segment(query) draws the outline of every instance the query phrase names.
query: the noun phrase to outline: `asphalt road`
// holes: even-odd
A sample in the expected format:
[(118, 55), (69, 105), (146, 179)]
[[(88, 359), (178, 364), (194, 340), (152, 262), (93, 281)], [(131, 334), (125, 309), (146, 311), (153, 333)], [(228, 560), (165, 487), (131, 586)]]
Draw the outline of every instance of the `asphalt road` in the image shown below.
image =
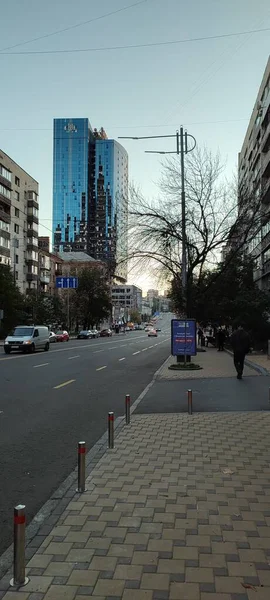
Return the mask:
[(1, 525), (0, 554), (12, 543), (12, 530), (13, 506), (19, 503), (26, 503), (28, 522), (75, 467), (77, 460), (77, 442), (84, 439), (89, 450), (106, 430), (108, 411), (114, 410), (116, 416), (123, 415), (125, 394), (129, 394), (133, 402), (151, 380), (155, 372), (170, 353), (170, 315), (165, 315), (159, 324), (162, 329), (157, 338), (149, 338), (144, 331), (130, 332), (103, 339), (89, 340), (72, 340), (68, 343), (52, 344), (49, 352), (38, 352), (33, 355), (13, 354), (7, 357), (0, 348), (0, 470), (1, 474), (0, 495), (0, 521)]

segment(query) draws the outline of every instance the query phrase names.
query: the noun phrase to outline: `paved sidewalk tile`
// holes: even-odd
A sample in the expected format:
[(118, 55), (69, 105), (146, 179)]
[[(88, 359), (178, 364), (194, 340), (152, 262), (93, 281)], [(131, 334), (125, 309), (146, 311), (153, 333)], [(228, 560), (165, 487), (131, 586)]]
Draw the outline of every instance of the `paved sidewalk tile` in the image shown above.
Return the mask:
[(93, 469), (87, 483), (89, 490), (86, 494), (75, 494), (54, 527), (54, 531), (43, 542), (26, 566), (30, 582), (19, 590), (10, 588), (7, 577), (0, 582), (0, 598), (6, 600), (83, 600), (90, 597), (105, 600), (270, 600), (270, 464), (269, 460), (270, 412), (235, 413), (218, 413), (150, 415), (132, 415), (131, 425), (122, 429), (115, 439), (115, 449), (105, 453)]

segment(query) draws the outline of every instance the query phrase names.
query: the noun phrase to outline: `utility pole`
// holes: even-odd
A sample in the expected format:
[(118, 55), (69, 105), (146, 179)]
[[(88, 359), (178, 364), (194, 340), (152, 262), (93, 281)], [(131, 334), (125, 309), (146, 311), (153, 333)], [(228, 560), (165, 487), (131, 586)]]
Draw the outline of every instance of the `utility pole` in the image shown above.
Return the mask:
[[(176, 151), (144, 151), (147, 153), (153, 153), (165, 155), (166, 154), (175, 154), (180, 155), (181, 179), (181, 212), (182, 246), (182, 261), (181, 276), (185, 313), (187, 313), (187, 255), (186, 251), (187, 247), (186, 226), (186, 212), (185, 189), (185, 162), (184, 160), (185, 154), (194, 150), (196, 146), (196, 141), (194, 136), (185, 131), (181, 125), (179, 132), (177, 130), (175, 134), (169, 135), (146, 136), (138, 137), (121, 136), (117, 139), (145, 140), (147, 139), (170, 138), (174, 138), (176, 141)], [(193, 145), (190, 149), (188, 146), (188, 140), (190, 137), (193, 141)]]

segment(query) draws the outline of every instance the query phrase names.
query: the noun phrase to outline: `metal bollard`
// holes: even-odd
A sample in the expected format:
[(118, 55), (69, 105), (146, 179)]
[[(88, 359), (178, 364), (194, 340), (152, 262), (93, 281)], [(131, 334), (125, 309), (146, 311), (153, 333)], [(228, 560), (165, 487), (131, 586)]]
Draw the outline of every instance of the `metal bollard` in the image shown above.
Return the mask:
[(109, 412), (108, 415), (108, 445), (109, 449), (113, 449), (114, 447), (114, 412)]
[(25, 512), (25, 505), (17, 505), (14, 509), (14, 556), (13, 573), (13, 577), (10, 582), (10, 586), (24, 586), (29, 582), (29, 578), (25, 576), (25, 525), (26, 521)]
[(126, 424), (130, 424), (130, 396), (128, 393), (125, 398), (125, 408)]
[(80, 493), (87, 491), (87, 489), (85, 486), (85, 461), (86, 449), (86, 445), (85, 441), (80, 441), (78, 444), (78, 488), (75, 490)]
[(188, 414), (191, 415), (192, 415), (192, 391), (190, 388), (188, 391)]

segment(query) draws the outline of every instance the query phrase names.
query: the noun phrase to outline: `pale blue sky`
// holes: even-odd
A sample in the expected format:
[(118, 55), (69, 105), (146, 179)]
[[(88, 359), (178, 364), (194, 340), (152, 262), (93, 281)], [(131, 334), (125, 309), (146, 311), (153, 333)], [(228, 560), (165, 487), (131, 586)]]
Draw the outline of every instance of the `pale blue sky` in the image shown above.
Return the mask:
[[(0, 147), (40, 182), (40, 233), (50, 235), (51, 222), (52, 174), (52, 121), (54, 117), (88, 117), (93, 127), (104, 126), (109, 137), (116, 138), (121, 135), (154, 135), (172, 133), (182, 124), (196, 137), (199, 146), (205, 144), (214, 151), (219, 149), (223, 159), (227, 161), (227, 173), (228, 177), (236, 169), (237, 159), (270, 50), (270, 31), (248, 35), (180, 44), (97, 52), (66, 54), (0, 55), (1, 86), (0, 105)], [(14, 48), (9, 52), (71, 49), (161, 42), (217, 35), (270, 27), (270, 9), (269, 0), (168, 0), (147, 0), (137, 6), (100, 20), (51, 37)], [(137, 0), (75, 0), (23, 0), (10, 0), (2, 4), (0, 50), (132, 4)], [(124, 142), (129, 154), (130, 176), (141, 188), (145, 195), (154, 196), (157, 192), (154, 182), (158, 181), (160, 172), (160, 157), (143, 154), (145, 149), (170, 149), (170, 140), (159, 142)]]

